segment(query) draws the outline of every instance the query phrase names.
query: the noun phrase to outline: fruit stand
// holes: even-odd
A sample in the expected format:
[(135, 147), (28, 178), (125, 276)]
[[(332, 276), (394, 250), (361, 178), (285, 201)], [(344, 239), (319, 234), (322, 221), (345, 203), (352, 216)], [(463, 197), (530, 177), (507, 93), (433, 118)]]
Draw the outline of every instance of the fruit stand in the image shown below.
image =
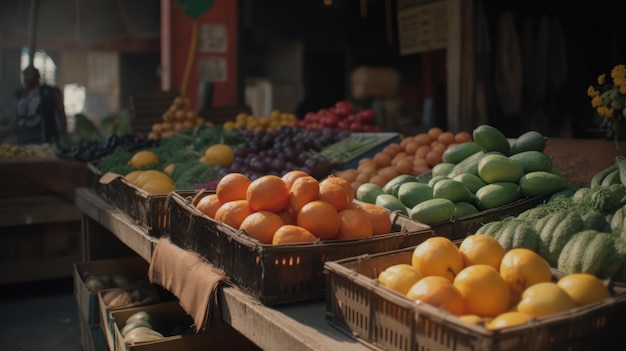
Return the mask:
[[(129, 167), (136, 162), (151, 162), (153, 169), (125, 169), (125, 175), (106, 172), (95, 184), (75, 190), (75, 203), (82, 213), (83, 262), (90, 262), (119, 257), (139, 257), (151, 265), (147, 274), (152, 282), (171, 292), (195, 322), (196, 331), (214, 329), (212, 316), (236, 331), (251, 349), (354, 350), (376, 349), (409, 350), (428, 345), (433, 350), (450, 350), (443, 338), (464, 349), (506, 349), (565, 347), (612, 340), (626, 302), (626, 285), (611, 282), (606, 288), (600, 279), (623, 276), (622, 252), (607, 232), (610, 219), (605, 214), (620, 218), (617, 210), (626, 198), (619, 176), (618, 162), (626, 145), (604, 141), (548, 138), (531, 131), (509, 140), (493, 127), (483, 124), (454, 143), (453, 134), (441, 131), (427, 138), (448, 138), (448, 147), (420, 161), (418, 170), (426, 166), (432, 171), (412, 176), (410, 167), (398, 175), (399, 167), (390, 166), (393, 154), (418, 160), (418, 143), (424, 136), (385, 139), (386, 143), (373, 145), (330, 175), (315, 178), (300, 170), (261, 168), (238, 173), (226, 164), (238, 158), (252, 162), (251, 149), (244, 153), (223, 145), (205, 146), (207, 150), (220, 148), (219, 157), (211, 156), (211, 162), (218, 160), (219, 179), (213, 183), (202, 180), (201, 188), (185, 191), (158, 168), (159, 152), (127, 154)], [(512, 254), (529, 255), (541, 274), (532, 278), (554, 290), (557, 282), (580, 270), (598, 275), (591, 282), (607, 290), (601, 302), (564, 303), (561, 308), (570, 313), (543, 317), (545, 307), (516, 305), (522, 311), (513, 317), (505, 316), (510, 304), (531, 289), (510, 287), (496, 270), (468, 275), (462, 295), (483, 287), (472, 283), (473, 277), (488, 273), (490, 284), (497, 280), (497, 290), (489, 290), (497, 304), (457, 318), (467, 306), (450, 309), (430, 306), (432, 295), (400, 290), (390, 268), (405, 265), (416, 269), (435, 247), (423, 248), (435, 239), (449, 242), (444, 258), (468, 250), (470, 238), (485, 237), (503, 253), (497, 262)], [(101, 323), (83, 325), (94, 337), (104, 329), (108, 348), (126, 341), (100, 297)], [(365, 211), (372, 205), (388, 216), (389, 225), (373, 236), (373, 218), (367, 220), (371, 227), (352, 226), (358, 216), (341, 217), (351, 211)], [(483, 272), (483, 263), (461, 264), (447, 271), (456, 286), (463, 268)], [(355, 182), (356, 168), (364, 168), (380, 177)], [(582, 266), (580, 248), (587, 248), (598, 264)], [(415, 275), (415, 282), (430, 282), (437, 274), (423, 269)], [(588, 223), (583, 219), (591, 214), (589, 202), (601, 218)], [(190, 303), (189, 295), (209, 296), (208, 302)], [(161, 191), (146, 186), (151, 180), (168, 185)], [(247, 132), (248, 142), (261, 142), (253, 132)], [(207, 158), (200, 148), (194, 157)], [(619, 219), (610, 228), (622, 228)], [(493, 256), (482, 253), (475, 260)], [(403, 272), (404, 280), (414, 273)], [(383, 169), (395, 172), (383, 176)]]

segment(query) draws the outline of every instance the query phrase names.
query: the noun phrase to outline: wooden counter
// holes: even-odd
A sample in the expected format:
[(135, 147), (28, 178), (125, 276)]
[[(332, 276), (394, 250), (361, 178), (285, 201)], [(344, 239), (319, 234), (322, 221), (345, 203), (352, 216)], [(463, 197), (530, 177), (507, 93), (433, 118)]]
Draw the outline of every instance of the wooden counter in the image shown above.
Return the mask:
[(608, 167), (615, 162), (616, 155), (626, 155), (626, 142), (619, 143), (617, 149), (615, 142), (611, 140), (583, 139), (548, 138), (544, 152), (552, 157), (553, 162), (565, 176), (569, 182), (577, 182), (588, 184), (593, 176), (598, 172)]
[[(325, 302), (321, 301), (293, 304), (271, 308), (263, 305), (256, 299), (235, 287), (219, 287), (218, 298), (223, 320), (264, 350), (288, 351), (305, 350), (319, 350), (364, 351), (370, 349), (362, 344), (329, 325), (325, 318)], [(122, 212), (87, 188), (78, 188), (75, 193), (76, 205), (83, 213), (83, 229), (82, 233), (84, 260), (102, 259), (122, 256), (128, 253), (128, 249), (150, 262), (158, 239), (151, 237)]]

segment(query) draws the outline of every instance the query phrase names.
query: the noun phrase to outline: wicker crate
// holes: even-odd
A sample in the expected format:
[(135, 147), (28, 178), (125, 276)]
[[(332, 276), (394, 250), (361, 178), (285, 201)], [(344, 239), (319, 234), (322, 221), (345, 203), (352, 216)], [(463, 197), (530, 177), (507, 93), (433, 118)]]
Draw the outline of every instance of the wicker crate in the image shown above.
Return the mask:
[(289, 245), (265, 245), (238, 230), (210, 218), (196, 209), (193, 204), (199, 200), (202, 195), (186, 198), (176, 193), (170, 193), (169, 208), (171, 226), (170, 235), (171, 241), (181, 247), (198, 253), (219, 268), (223, 269), (233, 283), (268, 306), (306, 300), (323, 299), (326, 282), (323, 271), (324, 262), (362, 254), (382, 252), (419, 244), (433, 235), (429, 227), (391, 214), (394, 232), (364, 239)]
[[(168, 194), (151, 194), (128, 182), (123, 176), (109, 172), (101, 176), (95, 189), (98, 194), (121, 210), (139, 225), (145, 228), (151, 236), (159, 237), (168, 233), (169, 227), (169, 216), (167, 203), (168, 199)], [(198, 192), (195, 190), (176, 190), (183, 196), (193, 195)]]
[[(626, 287), (613, 285), (613, 296), (603, 301), (564, 313), (537, 319), (526, 324), (496, 331), (490, 331), (483, 327), (462, 322), (455, 316), (433, 306), (414, 303), (400, 294), (388, 289), (377, 282), (378, 274), (391, 265), (410, 262), (414, 248), (405, 248), (384, 253), (349, 258), (326, 262), (324, 270), (327, 278), (326, 319), (329, 324), (374, 349), (406, 351), (429, 350), (477, 351), (532, 350), (569, 350), (616, 349), (612, 345), (618, 345), (617, 332), (626, 315)], [(563, 274), (553, 270), (554, 279)]]

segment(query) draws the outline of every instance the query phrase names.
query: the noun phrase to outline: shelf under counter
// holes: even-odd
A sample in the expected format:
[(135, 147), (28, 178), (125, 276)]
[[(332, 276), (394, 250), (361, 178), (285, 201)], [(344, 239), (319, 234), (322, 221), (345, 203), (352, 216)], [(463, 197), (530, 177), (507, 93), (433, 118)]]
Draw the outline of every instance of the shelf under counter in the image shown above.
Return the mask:
[[(371, 349), (331, 326), (325, 319), (325, 301), (317, 301), (297, 303), (274, 307), (267, 307), (251, 296), (234, 286), (220, 286), (218, 293), (218, 302), (223, 320), (264, 350), (327, 350), (358, 351)], [(75, 204), (83, 213), (83, 252), (85, 261), (120, 255), (121, 250), (110, 240), (120, 242), (150, 263), (159, 238), (148, 235), (146, 230), (135, 223), (121, 211), (97, 195), (93, 190), (86, 188), (77, 188), (75, 195)]]

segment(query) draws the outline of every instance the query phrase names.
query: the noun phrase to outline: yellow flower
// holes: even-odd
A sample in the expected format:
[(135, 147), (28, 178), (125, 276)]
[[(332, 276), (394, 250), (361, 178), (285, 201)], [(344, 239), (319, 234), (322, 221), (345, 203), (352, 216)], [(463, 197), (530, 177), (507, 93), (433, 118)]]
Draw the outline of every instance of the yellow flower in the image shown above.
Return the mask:
[(617, 77), (613, 79), (613, 81), (615, 86), (619, 86), (623, 84), (626, 84), (626, 77)]
[(587, 93), (588, 96), (591, 97), (597, 96), (599, 95), (599, 91), (595, 89), (591, 84), (588, 88)]
[(598, 106), (600, 107), (597, 107), (597, 112), (601, 117), (605, 117), (606, 113), (606, 107), (602, 106)]
[(592, 105), (592, 107), (598, 107), (603, 105), (603, 99), (599, 95), (595, 95), (592, 99), (591, 103)]
[(608, 118), (613, 117), (614, 112), (614, 108), (606, 108), (606, 117)]
[(622, 94), (626, 95), (626, 83), (622, 84), (621, 84), (619, 88), (619, 92)]
[(602, 75), (598, 76), (597, 81), (599, 85), (604, 85), (606, 82), (606, 75), (604, 74), (600, 74)]
[(611, 73), (611, 77), (615, 79), (616, 78), (622, 78), (626, 77), (626, 66), (622, 64), (623, 65), (617, 65), (612, 69)]

